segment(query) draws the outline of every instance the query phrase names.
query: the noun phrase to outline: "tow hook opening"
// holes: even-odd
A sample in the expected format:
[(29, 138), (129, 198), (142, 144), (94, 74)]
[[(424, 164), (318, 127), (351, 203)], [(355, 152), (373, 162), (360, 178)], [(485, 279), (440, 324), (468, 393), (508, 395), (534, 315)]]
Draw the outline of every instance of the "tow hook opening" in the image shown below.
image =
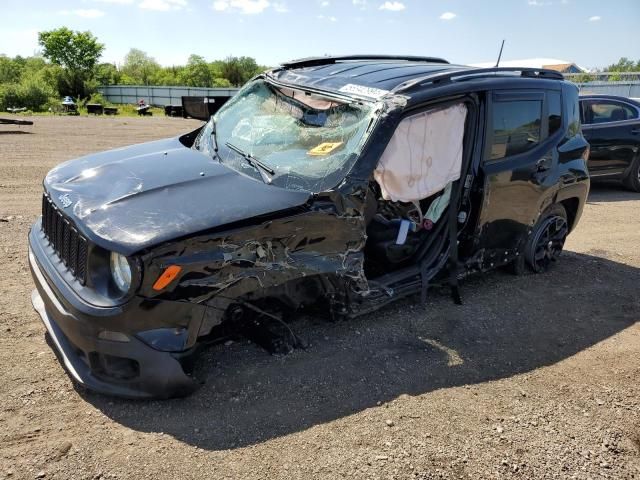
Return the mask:
[(90, 365), (93, 372), (96, 376), (119, 380), (130, 380), (139, 377), (140, 373), (140, 367), (137, 360), (95, 352), (90, 352), (89, 357)]

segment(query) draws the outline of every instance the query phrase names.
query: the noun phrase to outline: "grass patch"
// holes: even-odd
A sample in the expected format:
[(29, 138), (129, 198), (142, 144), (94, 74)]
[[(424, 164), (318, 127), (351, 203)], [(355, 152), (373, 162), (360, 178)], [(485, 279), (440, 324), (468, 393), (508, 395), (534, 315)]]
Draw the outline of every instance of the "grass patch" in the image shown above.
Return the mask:
[[(106, 105), (110, 107), (112, 106), (118, 108), (118, 114), (113, 116), (109, 115), (88, 115), (86, 107), (79, 107), (78, 110), (80, 116), (118, 117), (139, 117), (135, 105)], [(70, 114), (46, 111), (42, 112), (33, 112), (27, 109), (27, 111), (15, 113), (5, 112), (0, 112), (4, 116), (10, 118), (13, 116), (72, 116)], [(164, 109), (159, 107), (151, 107), (152, 116), (164, 116)]]

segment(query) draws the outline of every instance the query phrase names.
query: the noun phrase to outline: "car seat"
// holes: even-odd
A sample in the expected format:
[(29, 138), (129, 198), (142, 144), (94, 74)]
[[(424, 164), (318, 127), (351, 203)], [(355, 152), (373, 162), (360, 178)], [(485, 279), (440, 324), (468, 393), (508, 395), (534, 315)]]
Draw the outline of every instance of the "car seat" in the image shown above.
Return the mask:
[(610, 121), (622, 121), (627, 119), (627, 115), (626, 111), (622, 108), (621, 109), (620, 107), (613, 110), (610, 117)]

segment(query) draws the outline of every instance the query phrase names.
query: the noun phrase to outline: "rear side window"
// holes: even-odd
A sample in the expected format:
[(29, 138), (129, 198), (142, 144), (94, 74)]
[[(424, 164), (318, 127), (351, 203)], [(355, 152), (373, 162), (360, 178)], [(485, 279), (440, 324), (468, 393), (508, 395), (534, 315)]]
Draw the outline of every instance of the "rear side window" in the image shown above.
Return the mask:
[(513, 101), (497, 101), (493, 103), (492, 133), (490, 159), (494, 160), (519, 154), (527, 151), (537, 146), (541, 141), (542, 100), (515, 100)]
[(634, 119), (638, 117), (638, 112), (630, 106), (620, 102), (601, 100), (589, 100), (585, 102), (584, 116), (585, 116), (585, 124), (597, 124)]
[(547, 92), (548, 118), (548, 135), (550, 136), (561, 128), (562, 120), (562, 110), (561, 97), (560, 92), (552, 91)]

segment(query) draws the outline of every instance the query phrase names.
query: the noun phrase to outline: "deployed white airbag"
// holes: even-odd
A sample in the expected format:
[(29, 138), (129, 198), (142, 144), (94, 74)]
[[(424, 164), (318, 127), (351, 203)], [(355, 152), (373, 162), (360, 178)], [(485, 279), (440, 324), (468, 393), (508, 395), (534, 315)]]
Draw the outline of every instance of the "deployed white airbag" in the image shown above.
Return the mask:
[(464, 128), (467, 111), (465, 104), (457, 104), (447, 108), (430, 110), (407, 118), (401, 121), (383, 154), (373, 176), (381, 187), (382, 195), (385, 200), (408, 202), (416, 202), (443, 190), (448, 183), (460, 178), (463, 144)]

